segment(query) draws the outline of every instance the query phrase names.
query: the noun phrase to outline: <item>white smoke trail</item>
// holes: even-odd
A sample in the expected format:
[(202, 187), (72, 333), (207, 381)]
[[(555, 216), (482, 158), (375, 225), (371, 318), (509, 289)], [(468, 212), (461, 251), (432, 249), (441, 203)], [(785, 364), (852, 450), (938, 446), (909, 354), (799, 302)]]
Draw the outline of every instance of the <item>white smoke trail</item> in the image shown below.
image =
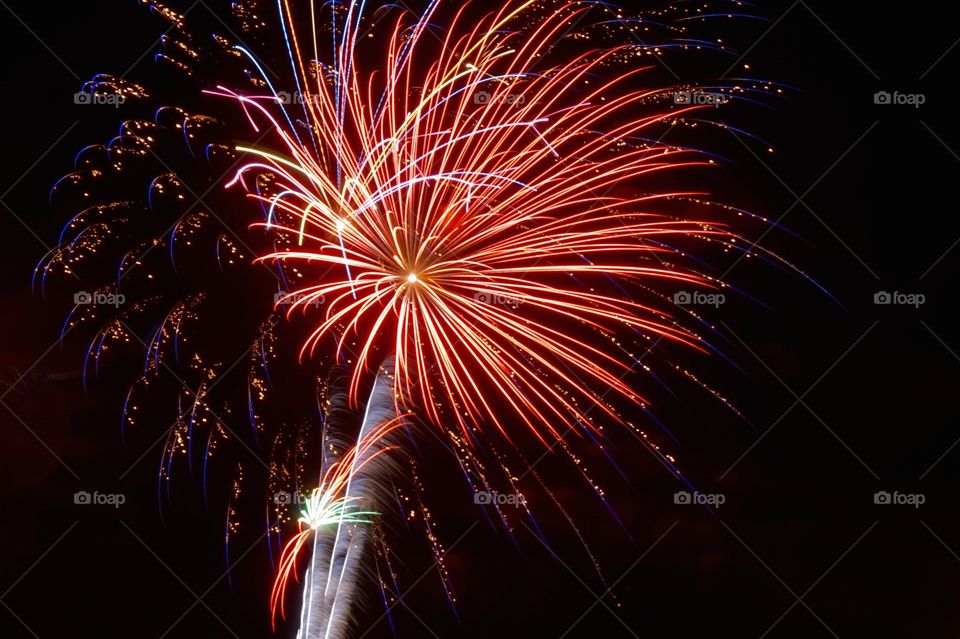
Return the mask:
[[(341, 521), (336, 526), (318, 530), (314, 536), (311, 564), (305, 577), (298, 639), (345, 639), (352, 618), (351, 613), (355, 604), (363, 563), (372, 535), (369, 524)], [(384, 446), (361, 447), (362, 443), (383, 424), (396, 419), (397, 413), (393, 380), (384, 372), (392, 369), (392, 362), (388, 361), (381, 366), (381, 371), (375, 380), (365, 410), (359, 433), (354, 445), (366, 452), (356, 455), (345, 494), (348, 499), (360, 498), (363, 510), (373, 510), (379, 501), (378, 492), (383, 485), (379, 479), (391, 464), (386, 456), (375, 454)]]

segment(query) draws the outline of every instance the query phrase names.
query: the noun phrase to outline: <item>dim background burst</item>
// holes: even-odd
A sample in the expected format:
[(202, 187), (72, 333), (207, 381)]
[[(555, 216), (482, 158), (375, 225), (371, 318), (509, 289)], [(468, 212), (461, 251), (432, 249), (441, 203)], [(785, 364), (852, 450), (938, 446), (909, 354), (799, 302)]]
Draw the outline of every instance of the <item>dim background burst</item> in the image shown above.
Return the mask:
[[(695, 371), (716, 381), (754, 423), (754, 431), (701, 393), (656, 397), (658, 413), (681, 441), (672, 448), (700, 489), (728, 496), (717, 515), (672, 503), (679, 486), (647, 455), (631, 467), (631, 485), (607, 481), (610, 497), (634, 541), (584, 503), (578, 521), (603, 561), (623, 608), (593, 604), (600, 587), (575, 560), (579, 543), (569, 532), (554, 541), (560, 562), (529, 536), (521, 553), (482, 523), (444, 468), (432, 485), (434, 509), (451, 504), (442, 523), (460, 600), (461, 630), (432, 576), (414, 585), (394, 612), (401, 636), (430, 636), (417, 615), (439, 636), (563, 636), (592, 636), (691, 636), (704, 629), (726, 636), (760, 637), (785, 612), (767, 636), (957, 636), (960, 532), (953, 515), (958, 465), (956, 387), (960, 372), (960, 335), (952, 318), (959, 252), (941, 257), (960, 235), (950, 177), (960, 168), (951, 92), (960, 46), (919, 79), (960, 36), (949, 20), (847, 10), (825, 2), (768, 3), (755, 10), (777, 22), (744, 59), (757, 74), (797, 85), (801, 92), (758, 112), (749, 130), (775, 143), (777, 153), (756, 157), (733, 137), (723, 150), (737, 162), (726, 169), (724, 193), (746, 208), (783, 220), (808, 243), (772, 233), (768, 247), (801, 263), (845, 305), (842, 309), (802, 282), (751, 269), (743, 284), (772, 310), (734, 299), (712, 316), (731, 328), (727, 351), (744, 369), (743, 375), (718, 358), (697, 361)], [(152, 64), (144, 34), (159, 34), (156, 23), (131, 1), (51, 8), (39, 3), (9, 2), (4, 5), (5, 161), (2, 230), (4, 257), (2, 373), (4, 453), (0, 474), (4, 502), (0, 627), (4, 636), (50, 636), (75, 627), (100, 627), (103, 636), (162, 636), (196, 636), (270, 636), (267, 616), (246, 602), (265, 600), (270, 570), (257, 547), (223, 577), (221, 517), (187, 485), (174, 489), (176, 507), (157, 523), (152, 437), (119, 442), (115, 401), (126, 380), (109, 378), (83, 396), (74, 380), (56, 377), (76, 369), (77, 351), (46, 350), (60, 323), (30, 295), (27, 274), (60, 227), (42, 197), (79, 148), (116, 130), (112, 109), (73, 107), (71, 93), (95, 72)], [(129, 502), (119, 509), (80, 509), (71, 496), (88, 485), (126, 493)], [(918, 510), (874, 507), (871, 495), (880, 489), (926, 493), (928, 503)], [(919, 310), (873, 306), (873, 293), (879, 289), (924, 292), (929, 301)], [(873, 93), (881, 89), (924, 93), (929, 100), (921, 109), (873, 106)], [(400, 537), (414, 580), (432, 561), (418, 536)], [(748, 48), (772, 23), (742, 22), (726, 36)], [(379, 607), (370, 605), (367, 637), (390, 636)], [(904, 43), (904, 19), (921, 21), (924, 31)], [(202, 3), (193, 10), (216, 22)]]

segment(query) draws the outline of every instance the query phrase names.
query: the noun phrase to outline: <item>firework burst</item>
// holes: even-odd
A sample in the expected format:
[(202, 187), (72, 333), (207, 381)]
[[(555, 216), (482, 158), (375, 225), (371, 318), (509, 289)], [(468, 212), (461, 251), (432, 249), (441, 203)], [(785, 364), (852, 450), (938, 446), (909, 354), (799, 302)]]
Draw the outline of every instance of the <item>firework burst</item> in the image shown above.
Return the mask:
[[(515, 423), (523, 423), (546, 445), (574, 430), (598, 429), (588, 414), (595, 410), (617, 418), (602, 396), (611, 390), (635, 404), (644, 402), (623, 379), (633, 362), (624, 358), (615, 337), (626, 332), (698, 346), (701, 337), (677, 324), (662, 302), (641, 303), (624, 293), (623, 284), (652, 290), (691, 286), (717, 287), (721, 284), (685, 266), (679, 238), (735, 243), (737, 236), (716, 222), (665, 215), (662, 203), (703, 195), (658, 189), (664, 174), (713, 163), (707, 156), (651, 139), (664, 123), (706, 108), (650, 109), (673, 89), (635, 89), (651, 67), (642, 64), (609, 80), (609, 66), (625, 57), (643, 58), (646, 48), (632, 43), (568, 54), (554, 50), (558, 36), (594, 7), (583, 3), (560, 4), (533, 28), (526, 28), (536, 3), (505, 2), (500, 10), (471, 21), (470, 3), (461, 5), (441, 30), (430, 27), (442, 3), (435, 3), (414, 22), (405, 13), (389, 28), (380, 58), (367, 69), (357, 58), (356, 42), (362, 25), (359, 3), (348, 4), (333, 65), (305, 64), (320, 59), (320, 51), (302, 52), (290, 2), (284, 7), (301, 99), (298, 107), (285, 107), (281, 96), (241, 95), (221, 87), (215, 93), (238, 100), (255, 129), (274, 132), (281, 149), (238, 147), (250, 158), (227, 186), (240, 184), (269, 211), (263, 227), (297, 240), (258, 259), (265, 262), (300, 263), (301, 286), (290, 293), (290, 313), (324, 302), (324, 311), (301, 353), (312, 356), (322, 344), (332, 343), (339, 361), (356, 352), (350, 386), (352, 399), (386, 353), (394, 353), (400, 403), (421, 409), (433, 424), (458, 423), (464, 436), (473, 438), (473, 428), (493, 426), (510, 440)], [(616, 195), (628, 183), (638, 191), (633, 196)]]

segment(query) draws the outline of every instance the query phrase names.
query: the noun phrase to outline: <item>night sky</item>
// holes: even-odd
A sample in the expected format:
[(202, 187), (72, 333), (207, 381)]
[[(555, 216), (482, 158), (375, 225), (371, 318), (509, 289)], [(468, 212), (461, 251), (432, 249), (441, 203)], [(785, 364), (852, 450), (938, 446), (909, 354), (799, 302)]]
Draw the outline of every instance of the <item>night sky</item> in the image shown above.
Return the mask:
[[(559, 492), (598, 558), (615, 596), (606, 595), (573, 530), (554, 514), (540, 520), (551, 547), (519, 525), (514, 541), (481, 515), (448, 452), (427, 436), (417, 453), (432, 511), (439, 521), (458, 607), (448, 605), (420, 529), (392, 523), (392, 548), (406, 563), (398, 571), (402, 600), (390, 613), (397, 637), (893, 637), (956, 637), (960, 632), (960, 521), (956, 516), (960, 443), (960, 336), (954, 314), (960, 235), (954, 184), (960, 163), (953, 88), (960, 58), (960, 29), (948, 18), (813, 1), (758, 3), (752, 11), (766, 20), (737, 20), (726, 35), (745, 56), (736, 67), (797, 88), (753, 111), (740, 125), (772, 146), (713, 137), (729, 161), (711, 179), (720, 199), (779, 221), (794, 234), (772, 232), (762, 243), (801, 268), (812, 280), (755, 264), (736, 265), (729, 279), (757, 300), (736, 296), (710, 314), (724, 357), (685, 356), (682, 361), (744, 413), (741, 420), (696, 386), (677, 382), (647, 393), (675, 440), (651, 428), (698, 491), (725, 497), (716, 510), (675, 503), (675, 492), (686, 489), (635, 439), (613, 437), (623, 477), (609, 467), (599, 471), (619, 524), (580, 482), (563, 480), (560, 460), (544, 461), (544, 476), (561, 478)], [(119, 412), (127, 377), (120, 370), (82, 388), (79, 375), (85, 344), (79, 338), (56, 342), (67, 305), (31, 292), (32, 269), (55, 240), (66, 218), (47, 203), (50, 186), (70, 169), (76, 150), (112, 136), (120, 118), (110, 106), (74, 105), (73, 95), (94, 73), (109, 72), (149, 81), (157, 71), (152, 55), (164, 25), (132, 0), (49, 4), (8, 0), (1, 2), (4, 98), (0, 236), (4, 241), (0, 367), (2, 449), (0, 531), (0, 636), (199, 637), (294, 636), (290, 626), (271, 634), (267, 605), (272, 572), (257, 517), (242, 518), (243, 534), (224, 557), (225, 475), (219, 475), (205, 502), (196, 477), (174, 478), (171, 499), (159, 509), (155, 483), (163, 425), (120, 439)], [(354, 636), (393, 637), (375, 585), (369, 584)], [(226, 2), (200, 1), (190, 15), (211, 25), (230, 18)], [(76, 491), (124, 494), (120, 507), (74, 504)], [(875, 304), (880, 291), (924, 295), (921, 306)], [(877, 104), (877, 92), (924, 95), (924, 105)], [(695, 70), (700, 78), (721, 75), (738, 59), (721, 56)], [(922, 497), (920, 505), (876, 503), (878, 494)], [(588, 462), (602, 469), (603, 457), (594, 450)]]

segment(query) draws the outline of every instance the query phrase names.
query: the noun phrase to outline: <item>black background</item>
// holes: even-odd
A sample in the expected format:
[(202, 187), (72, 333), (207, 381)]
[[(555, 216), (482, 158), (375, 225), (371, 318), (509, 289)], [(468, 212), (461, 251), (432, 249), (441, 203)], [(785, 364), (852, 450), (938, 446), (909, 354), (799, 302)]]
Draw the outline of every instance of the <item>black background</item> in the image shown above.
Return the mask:
[[(516, 546), (463, 505), (470, 495), (453, 481), (430, 484), (458, 600), (459, 621), (446, 603), (420, 537), (399, 532), (396, 550), (413, 558), (399, 579), (404, 601), (392, 611), (398, 637), (646, 636), (823, 637), (835, 636), (956, 637), (960, 631), (960, 527), (956, 524), (960, 339), (953, 316), (960, 223), (954, 190), (960, 161), (955, 116), (958, 27), (948, 16), (932, 16), (919, 5), (888, 12), (863, 3), (763, 2), (755, 11), (771, 20), (736, 26), (736, 43), (756, 76), (781, 80), (799, 89), (758, 114), (748, 129), (772, 143), (775, 153), (729, 141), (734, 163), (723, 170), (727, 200), (781, 221), (803, 239), (774, 234), (764, 243), (799, 264), (832, 293), (838, 304), (801, 279), (750, 266), (732, 278), (770, 308), (735, 299), (712, 315), (741, 371), (717, 358), (697, 363), (697, 371), (745, 412), (753, 428), (702, 397), (662, 398), (657, 413), (676, 432), (679, 464), (701, 491), (724, 493), (727, 502), (715, 512), (672, 503), (681, 486), (638, 446), (617, 451), (632, 479), (606, 483), (629, 536), (601, 512), (579, 522), (617, 596), (596, 601), (604, 586), (589, 571), (578, 541), (560, 521), (550, 532), (555, 557), (533, 536), (519, 531)], [(3, 494), (0, 627), (4, 637), (54, 636), (68, 631), (107, 637), (271, 637), (266, 609), (270, 570), (264, 548), (255, 546), (223, 580), (222, 510), (185, 497), (160, 519), (153, 491), (159, 449), (148, 450), (151, 439), (120, 445), (116, 405), (74, 382), (51, 383), (49, 374), (77, 369), (78, 344), (52, 348), (62, 318), (30, 293), (30, 272), (63, 223), (48, 210), (45, 194), (81, 146), (101, 140), (116, 128), (110, 114), (73, 105), (72, 95), (89, 76), (102, 71), (149, 75), (159, 24), (132, 1), (89, 3), (7, 2), (0, 9), (4, 97), (2, 199), (3, 274), (0, 361), (3, 381), (1, 490)], [(125, 492), (128, 502), (119, 510), (74, 506), (73, 492), (84, 489)], [(381, 602), (372, 597), (359, 617), (357, 636), (390, 637)], [(920, 309), (872, 304), (877, 290), (924, 293), (927, 301)], [(874, 105), (873, 94), (880, 90), (924, 93), (924, 106)], [(873, 504), (878, 490), (925, 494), (923, 507)]]

